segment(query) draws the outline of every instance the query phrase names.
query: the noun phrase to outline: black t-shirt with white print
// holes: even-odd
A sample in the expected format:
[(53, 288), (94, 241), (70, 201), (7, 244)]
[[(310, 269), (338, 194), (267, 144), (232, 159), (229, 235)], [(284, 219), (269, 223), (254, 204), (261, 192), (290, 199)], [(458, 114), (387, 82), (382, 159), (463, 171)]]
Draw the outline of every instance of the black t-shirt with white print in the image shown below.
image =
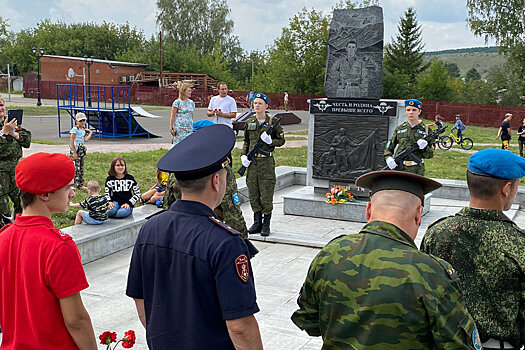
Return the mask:
[(122, 179), (118, 179), (114, 176), (108, 176), (106, 180), (105, 187), (105, 195), (108, 201), (116, 201), (121, 205), (126, 203), (133, 207), (136, 202), (140, 197), (140, 190), (138, 184), (132, 175), (126, 174)]

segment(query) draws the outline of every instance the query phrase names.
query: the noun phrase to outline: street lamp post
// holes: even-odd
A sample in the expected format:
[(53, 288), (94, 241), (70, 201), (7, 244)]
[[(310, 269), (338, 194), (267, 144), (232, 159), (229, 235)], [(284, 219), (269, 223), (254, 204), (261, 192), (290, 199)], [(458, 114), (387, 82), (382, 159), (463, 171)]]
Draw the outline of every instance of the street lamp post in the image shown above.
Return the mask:
[(94, 57), (92, 56), (88, 57), (87, 55), (84, 56), (85, 64), (87, 65), (88, 69), (88, 106), (91, 107), (92, 105), (91, 95), (90, 84), (90, 67), (93, 63), (94, 61)]
[(40, 83), (41, 79), (40, 72), (40, 60), (44, 53), (44, 48), (40, 48), (39, 53), (38, 55), (37, 52), (37, 48), (33, 46), (32, 50), (33, 54), (37, 59), (37, 80), (38, 84), (37, 89), (37, 106), (41, 106), (41, 96)]

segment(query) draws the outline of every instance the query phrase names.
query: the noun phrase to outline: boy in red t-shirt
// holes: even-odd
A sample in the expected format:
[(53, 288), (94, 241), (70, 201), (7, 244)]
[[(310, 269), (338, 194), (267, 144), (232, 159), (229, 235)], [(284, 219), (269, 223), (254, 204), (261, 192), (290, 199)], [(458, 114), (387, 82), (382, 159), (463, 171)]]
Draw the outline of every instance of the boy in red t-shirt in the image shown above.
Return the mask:
[(80, 291), (88, 287), (78, 248), (70, 236), (55, 228), (50, 218), (54, 212), (67, 212), (69, 200), (74, 196), (73, 183), (75, 168), (71, 159), (63, 154), (38, 153), (22, 160), (16, 167), (15, 178), (18, 187), (21, 191), (22, 215), (17, 215), (15, 223), (5, 226), (0, 232), (0, 324), (3, 333), (2, 350), (19, 349), (83, 349), (96, 350), (97, 346), (90, 318), (82, 302)]

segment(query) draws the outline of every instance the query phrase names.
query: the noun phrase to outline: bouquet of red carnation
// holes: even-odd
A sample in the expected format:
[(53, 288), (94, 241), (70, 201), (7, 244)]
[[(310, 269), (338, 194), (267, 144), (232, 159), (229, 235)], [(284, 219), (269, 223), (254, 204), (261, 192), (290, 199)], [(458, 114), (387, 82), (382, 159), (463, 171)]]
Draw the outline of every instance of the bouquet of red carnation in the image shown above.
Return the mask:
[[(125, 333), (123, 338), (117, 341), (117, 333), (108, 331), (102, 333), (99, 337), (100, 343), (107, 346), (106, 350), (114, 350), (121, 341), (122, 343), (122, 348), (131, 348), (134, 346), (136, 339), (135, 332), (132, 330), (125, 332)], [(111, 343), (116, 343), (112, 349), (111, 347)]]

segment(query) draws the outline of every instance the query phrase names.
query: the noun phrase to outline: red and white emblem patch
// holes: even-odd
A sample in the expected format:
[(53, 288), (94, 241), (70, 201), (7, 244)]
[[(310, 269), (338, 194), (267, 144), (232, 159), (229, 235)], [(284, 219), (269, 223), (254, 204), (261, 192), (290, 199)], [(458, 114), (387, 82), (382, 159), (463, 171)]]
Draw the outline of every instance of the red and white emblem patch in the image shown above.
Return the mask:
[(248, 281), (249, 277), (249, 266), (248, 259), (246, 255), (241, 255), (235, 259), (235, 264), (236, 270), (238, 274), (242, 281), (246, 283)]

